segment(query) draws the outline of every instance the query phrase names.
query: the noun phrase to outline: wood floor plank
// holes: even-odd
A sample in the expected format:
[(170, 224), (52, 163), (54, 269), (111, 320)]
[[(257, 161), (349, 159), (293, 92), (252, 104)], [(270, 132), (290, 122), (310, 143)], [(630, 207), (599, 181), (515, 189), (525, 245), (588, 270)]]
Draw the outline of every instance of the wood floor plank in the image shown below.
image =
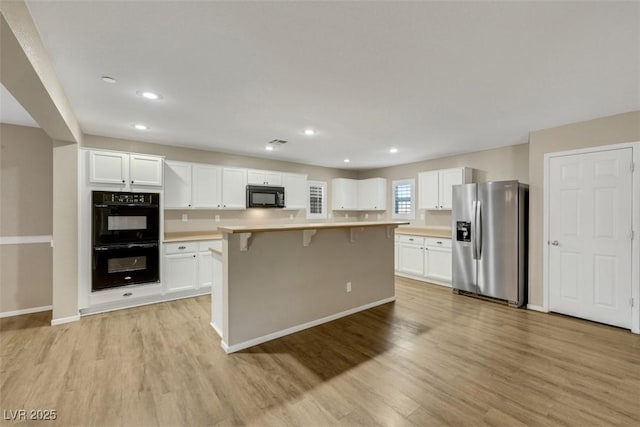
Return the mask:
[[(205, 296), (85, 317), (80, 322), (50, 327), (50, 312), (0, 319), (0, 410), (33, 409), (57, 409), (57, 425), (72, 426), (356, 426), (450, 426), (583, 426), (587, 425), (640, 426), (640, 337), (624, 330), (564, 316), (527, 311), (453, 294), (450, 289), (399, 278), (396, 284), (396, 303), (387, 304), (226, 356), (209, 322), (210, 298)], [(9, 420), (0, 420), (1, 425), (13, 425)]]

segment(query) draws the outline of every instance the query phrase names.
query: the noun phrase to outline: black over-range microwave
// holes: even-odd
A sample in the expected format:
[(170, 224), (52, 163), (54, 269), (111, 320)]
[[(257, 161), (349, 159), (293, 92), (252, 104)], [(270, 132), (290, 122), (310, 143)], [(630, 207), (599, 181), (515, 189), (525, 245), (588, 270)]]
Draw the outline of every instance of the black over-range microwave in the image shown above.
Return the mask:
[(254, 208), (258, 207), (263, 208), (285, 208), (285, 198), (284, 187), (276, 186), (265, 186), (247, 185), (246, 190), (246, 208)]

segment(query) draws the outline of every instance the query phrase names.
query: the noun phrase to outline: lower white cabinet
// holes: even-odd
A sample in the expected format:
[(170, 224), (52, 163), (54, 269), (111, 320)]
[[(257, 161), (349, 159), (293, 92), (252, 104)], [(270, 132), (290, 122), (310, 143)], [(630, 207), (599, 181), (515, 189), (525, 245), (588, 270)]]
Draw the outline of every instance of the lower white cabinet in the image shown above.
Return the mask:
[(398, 235), (396, 238), (395, 256), (396, 274), (419, 280), (426, 281), (446, 286), (450, 286), (452, 278), (452, 262), (451, 239), (447, 238), (437, 238), (408, 235)]
[(164, 289), (166, 293), (197, 289), (208, 288), (212, 287), (213, 277), (213, 256), (209, 248), (213, 246), (221, 246), (221, 240), (214, 240), (210, 241), (170, 243), (165, 244), (164, 257), (164, 274), (163, 279)]

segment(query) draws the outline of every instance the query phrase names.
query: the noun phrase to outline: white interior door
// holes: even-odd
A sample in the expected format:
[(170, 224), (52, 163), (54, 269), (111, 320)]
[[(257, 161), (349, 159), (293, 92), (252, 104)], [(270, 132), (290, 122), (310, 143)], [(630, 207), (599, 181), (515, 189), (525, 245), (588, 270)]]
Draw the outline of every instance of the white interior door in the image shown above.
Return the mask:
[(631, 327), (631, 258), (632, 242), (631, 238), (632, 220), (632, 149), (628, 148), (549, 158), (549, 272), (550, 310), (556, 312), (626, 328)]

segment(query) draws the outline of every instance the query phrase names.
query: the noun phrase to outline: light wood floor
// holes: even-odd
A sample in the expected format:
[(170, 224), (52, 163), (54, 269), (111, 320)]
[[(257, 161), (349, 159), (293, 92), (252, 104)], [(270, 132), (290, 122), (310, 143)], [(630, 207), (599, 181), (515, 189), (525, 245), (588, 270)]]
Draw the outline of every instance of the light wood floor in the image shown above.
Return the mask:
[(508, 426), (531, 425), (640, 425), (640, 337), (627, 331), (561, 316), (520, 310), (452, 294), (449, 289), (397, 279), (397, 301), (231, 355), (225, 355), (209, 322), (209, 297), (200, 297), (87, 317), (76, 323), (50, 328), (50, 312), (0, 320), (0, 409), (57, 409), (57, 425), (141, 426), (258, 425), (358, 425), (375, 426), (499, 425)]

